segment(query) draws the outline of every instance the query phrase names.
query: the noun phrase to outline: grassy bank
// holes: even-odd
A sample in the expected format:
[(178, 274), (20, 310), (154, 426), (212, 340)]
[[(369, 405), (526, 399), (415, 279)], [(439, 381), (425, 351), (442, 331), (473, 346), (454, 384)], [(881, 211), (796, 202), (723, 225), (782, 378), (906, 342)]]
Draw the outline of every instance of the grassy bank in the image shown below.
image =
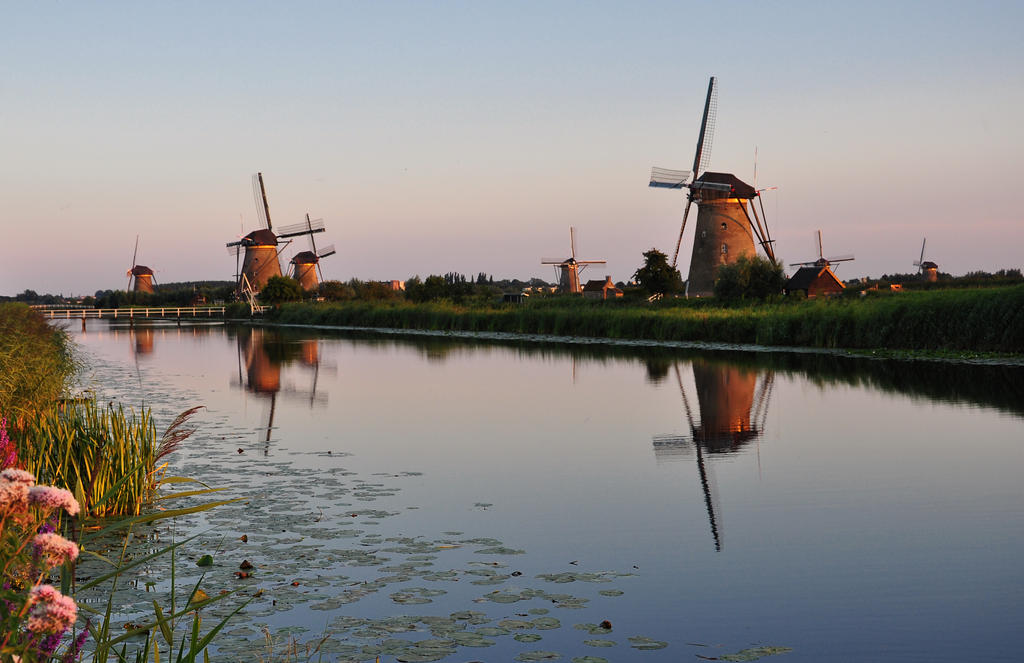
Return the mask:
[(884, 349), (1018, 353), (1024, 350), (1024, 286), (998, 288), (908, 292), (826, 300), (790, 300), (768, 304), (725, 306), (710, 300), (674, 300), (652, 305), (557, 298), (518, 305), (467, 307), (446, 303), (414, 304), (398, 303), (287, 304), (272, 312), (271, 319), (284, 323), (538, 334), (669, 341), (693, 341), (852, 349)]

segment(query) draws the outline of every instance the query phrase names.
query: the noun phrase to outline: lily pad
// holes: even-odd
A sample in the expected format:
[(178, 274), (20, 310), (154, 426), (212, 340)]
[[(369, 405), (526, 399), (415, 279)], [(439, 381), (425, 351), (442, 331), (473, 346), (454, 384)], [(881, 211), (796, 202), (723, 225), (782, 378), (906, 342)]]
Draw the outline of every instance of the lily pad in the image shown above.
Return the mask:
[(602, 657), (588, 656), (584, 656), (580, 657), (575, 657), (571, 659), (572, 663), (609, 663), (608, 659)]
[(635, 636), (627, 638), (633, 648), (643, 651), (648, 651), (662, 649), (668, 646), (668, 642), (654, 640), (645, 636)]
[(615, 641), (604, 639), (590, 639), (584, 641), (584, 644), (593, 647), (613, 647), (617, 645)]
[(551, 660), (556, 660), (561, 658), (561, 655), (555, 652), (539, 650), (538, 651), (528, 652), (523, 652), (516, 656), (514, 660), (527, 662)]
[(519, 642), (528, 643), (536, 642), (541, 640), (542, 636), (532, 633), (521, 633), (516, 635), (515, 635), (513, 639)]
[(196, 563), (197, 566), (202, 567), (213, 566), (213, 559), (211, 555), (205, 554), (198, 559)]
[(764, 657), (792, 652), (792, 648), (786, 647), (762, 646), (763, 647), (748, 648), (735, 653), (722, 656), (718, 658), (723, 661), (740, 662), (744, 662), (753, 661)]

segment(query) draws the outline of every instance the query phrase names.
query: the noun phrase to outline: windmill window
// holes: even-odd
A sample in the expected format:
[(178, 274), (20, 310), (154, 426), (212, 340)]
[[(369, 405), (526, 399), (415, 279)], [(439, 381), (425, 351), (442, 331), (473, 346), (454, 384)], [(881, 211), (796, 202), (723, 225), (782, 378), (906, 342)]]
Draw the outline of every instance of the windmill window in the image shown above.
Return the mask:
[(728, 254), (728, 247), (726, 243), (723, 243), (721, 248), (721, 252), (724, 256)]
[(702, 238), (706, 238), (706, 230), (702, 230), (701, 232), (701, 236)]
[(726, 222), (722, 222), (721, 224), (721, 228), (722, 230), (726, 230), (727, 229), (727, 225)]

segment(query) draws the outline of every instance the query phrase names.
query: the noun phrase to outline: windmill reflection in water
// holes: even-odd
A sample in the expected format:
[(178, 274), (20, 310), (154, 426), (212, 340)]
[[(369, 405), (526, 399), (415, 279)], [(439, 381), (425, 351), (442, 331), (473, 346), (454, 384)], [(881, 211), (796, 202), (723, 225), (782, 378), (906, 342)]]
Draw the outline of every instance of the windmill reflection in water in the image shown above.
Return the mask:
[[(269, 445), (273, 431), (278, 394), (307, 402), (310, 409), (327, 406), (327, 394), (318, 391), (318, 380), (322, 365), (318, 339), (292, 340), (262, 329), (255, 328), (239, 330), (237, 334), (238, 356), (238, 380), (231, 383), (268, 402), (266, 425), (260, 429), (265, 454), (269, 453)], [(291, 384), (282, 384), (282, 367), (295, 363), (311, 370), (310, 385), (308, 389), (300, 389)]]
[(682, 435), (658, 435), (653, 438), (654, 453), (658, 461), (675, 460), (689, 455), (691, 450), (695, 451), (699, 476), (716, 551), (722, 550), (720, 522), (716, 514), (716, 498), (709, 462), (711, 455), (736, 453), (752, 441), (756, 441), (762, 433), (774, 380), (774, 372), (760, 372), (731, 364), (704, 360), (693, 360), (692, 366), (696, 391), (699, 419), (695, 419), (678, 364), (673, 365), (690, 433)]

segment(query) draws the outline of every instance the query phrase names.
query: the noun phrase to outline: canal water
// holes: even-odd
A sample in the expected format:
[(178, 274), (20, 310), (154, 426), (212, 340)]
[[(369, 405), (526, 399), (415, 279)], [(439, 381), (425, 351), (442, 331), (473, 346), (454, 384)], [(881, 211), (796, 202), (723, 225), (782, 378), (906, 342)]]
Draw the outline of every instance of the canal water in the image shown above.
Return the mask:
[[(179, 412), (201, 404), (194, 435), (170, 458), (172, 474), (191, 477), (242, 501), (137, 532), (129, 556), (198, 534), (175, 559), (175, 585), (186, 594), (200, 577), (207, 594), (239, 589), (203, 616), (206, 627), (250, 598), (217, 639), (217, 660), (259, 661), (292, 646), (318, 660), (447, 661), (681, 661), (685, 660), (888, 661), (1019, 660), (1024, 620), (1024, 371), (1021, 367), (854, 359), (828, 355), (491, 341), (444, 337), (305, 332), (214, 326), (120, 326), (99, 322), (72, 332), (90, 366), (84, 381), (106, 399), (154, 409), (161, 429)], [(139, 624), (152, 617), (152, 600), (170, 601), (170, 557), (142, 566), (115, 596), (120, 621)], [(166, 502), (167, 507), (197, 504), (209, 497)], [(253, 565), (249, 578), (236, 576), (243, 562)], [(213, 557), (213, 566), (195, 565), (203, 554)]]

